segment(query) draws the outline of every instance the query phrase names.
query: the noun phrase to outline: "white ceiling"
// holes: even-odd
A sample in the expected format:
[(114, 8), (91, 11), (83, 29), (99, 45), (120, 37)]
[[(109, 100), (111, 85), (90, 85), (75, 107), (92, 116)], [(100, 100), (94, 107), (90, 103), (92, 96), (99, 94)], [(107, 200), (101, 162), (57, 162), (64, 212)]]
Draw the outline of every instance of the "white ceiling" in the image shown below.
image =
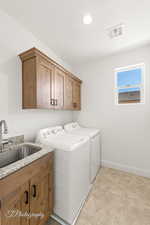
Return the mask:
[[(150, 41), (150, 0), (52, 0), (11, 0), (0, 0), (0, 8), (6, 12), (9, 15), (14, 17), (37, 37), (46, 44), (60, 56), (69, 63), (73, 65), (74, 64), (81, 63), (93, 59), (111, 54), (128, 48), (132, 48), (138, 45), (142, 45)], [(124, 30), (124, 35), (116, 39), (110, 39), (107, 34), (107, 29), (122, 22), (125, 25)], [(82, 20), (83, 15), (87, 13), (91, 13), (93, 17), (93, 23), (90, 25), (83, 25)]]

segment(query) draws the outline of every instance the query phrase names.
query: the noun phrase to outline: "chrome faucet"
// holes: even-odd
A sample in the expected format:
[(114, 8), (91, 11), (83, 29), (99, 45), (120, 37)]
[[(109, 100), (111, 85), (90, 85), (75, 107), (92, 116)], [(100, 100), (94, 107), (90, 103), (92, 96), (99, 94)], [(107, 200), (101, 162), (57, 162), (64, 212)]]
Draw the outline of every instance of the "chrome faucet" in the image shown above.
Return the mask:
[[(3, 133), (6, 134), (8, 134), (8, 128), (5, 120), (1, 120), (0, 123), (0, 149), (2, 152), (3, 148)], [(4, 128), (4, 133), (3, 130), (3, 126)]]

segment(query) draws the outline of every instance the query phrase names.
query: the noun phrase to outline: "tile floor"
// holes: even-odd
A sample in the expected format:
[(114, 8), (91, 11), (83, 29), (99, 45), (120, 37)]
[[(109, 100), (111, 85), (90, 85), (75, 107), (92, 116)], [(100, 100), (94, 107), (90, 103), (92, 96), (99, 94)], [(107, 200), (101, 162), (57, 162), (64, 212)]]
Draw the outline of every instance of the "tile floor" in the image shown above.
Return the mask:
[[(122, 171), (106, 168), (102, 168), (99, 173), (96, 179), (92, 189), (86, 202), (77, 221), (76, 225), (150, 225), (150, 179), (123, 172)], [(54, 223), (50, 223), (53, 225), (58, 225), (60, 224)]]

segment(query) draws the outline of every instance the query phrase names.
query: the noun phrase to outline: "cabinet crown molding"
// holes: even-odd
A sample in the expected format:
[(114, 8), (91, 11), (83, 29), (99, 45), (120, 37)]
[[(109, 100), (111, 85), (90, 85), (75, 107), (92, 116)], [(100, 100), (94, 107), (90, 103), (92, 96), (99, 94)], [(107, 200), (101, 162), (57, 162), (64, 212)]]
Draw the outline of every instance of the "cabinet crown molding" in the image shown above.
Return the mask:
[(23, 52), (24, 53), (19, 54), (19, 56), (22, 61), (22, 62), (34, 57), (39, 56), (43, 57), (44, 59), (48, 61), (55, 66), (60, 69), (64, 72), (66, 73), (74, 79), (81, 83), (82, 83), (82, 80), (81, 80), (76, 76), (72, 74), (72, 73), (67, 70), (61, 65), (49, 57), (45, 54), (35, 47), (32, 48), (28, 50)]

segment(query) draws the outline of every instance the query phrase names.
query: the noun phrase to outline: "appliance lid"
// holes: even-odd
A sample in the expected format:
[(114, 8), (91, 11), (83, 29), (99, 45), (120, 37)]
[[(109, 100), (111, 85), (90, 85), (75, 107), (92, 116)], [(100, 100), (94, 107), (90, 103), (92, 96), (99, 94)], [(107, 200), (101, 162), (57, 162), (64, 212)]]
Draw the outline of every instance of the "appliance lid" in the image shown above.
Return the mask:
[(91, 137), (93, 137), (100, 133), (100, 130), (99, 129), (91, 128), (82, 127), (76, 122), (72, 123), (70, 123), (65, 125), (64, 128), (66, 132), (79, 135), (83, 135)]
[(40, 143), (46, 145), (48, 145), (54, 148), (68, 151), (74, 150), (77, 146), (79, 146), (88, 141), (89, 141), (89, 138), (85, 136), (74, 135), (67, 133), (61, 133), (61, 134), (45, 136), (46, 137), (41, 137), (40, 139)]

